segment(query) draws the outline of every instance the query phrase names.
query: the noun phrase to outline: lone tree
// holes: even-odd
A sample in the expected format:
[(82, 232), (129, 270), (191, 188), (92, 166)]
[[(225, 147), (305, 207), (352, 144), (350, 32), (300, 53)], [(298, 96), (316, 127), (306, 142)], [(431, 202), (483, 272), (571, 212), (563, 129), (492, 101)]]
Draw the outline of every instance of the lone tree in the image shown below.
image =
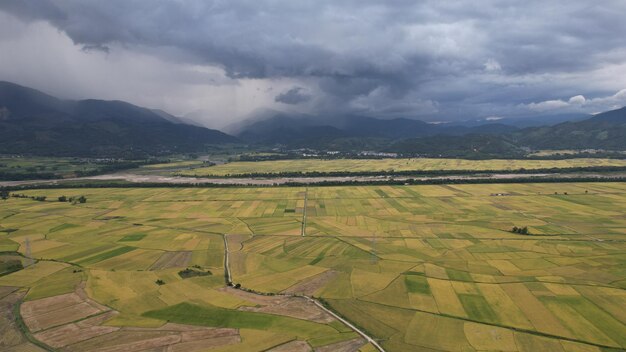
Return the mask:
[(5, 200), (9, 198), (9, 194), (8, 190), (3, 189), (1, 190), (0, 191), (0, 198), (3, 200)]
[(527, 226), (523, 227), (524, 228), (520, 227), (514, 226), (511, 231), (511, 232), (520, 234), (524, 235), (528, 235), (530, 234), (528, 229)]
[(158, 278), (155, 282), (156, 284), (160, 286), (165, 284), (165, 282), (163, 280), (159, 279)]
[(87, 199), (85, 198), (87, 197), (81, 196), (78, 198), (78, 202), (81, 203), (86, 203)]
[(67, 197), (63, 195), (59, 197), (58, 196), (58, 201), (61, 202), (65, 202), (67, 201)]

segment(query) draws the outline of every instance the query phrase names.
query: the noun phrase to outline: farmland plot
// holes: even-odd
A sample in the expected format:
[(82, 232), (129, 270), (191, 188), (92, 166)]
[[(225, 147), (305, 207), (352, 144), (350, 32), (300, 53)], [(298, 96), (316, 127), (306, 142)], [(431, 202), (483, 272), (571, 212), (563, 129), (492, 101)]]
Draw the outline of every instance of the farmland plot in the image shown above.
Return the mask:
[[(60, 195), (85, 195), (89, 201), (83, 205), (12, 198), (3, 203), (0, 225), (0, 245), (37, 259), (25, 269), (0, 277), (0, 286), (28, 290), (24, 305), (43, 299), (75, 299), (70, 307), (81, 304), (74, 294), (84, 284), (85, 299), (107, 307), (83, 318), (89, 320), (80, 327), (44, 314), (35, 315), (41, 322), (31, 328), (42, 339), (64, 350), (90, 350), (106, 338), (97, 335), (92, 345), (79, 341), (64, 344), (58, 337), (70, 330), (105, 332), (125, 346), (137, 346), (138, 341), (161, 346), (180, 344), (181, 333), (165, 327), (167, 321), (196, 329), (236, 329), (239, 334), (209, 337), (220, 350), (266, 350), (274, 347), (331, 350), (335, 348), (369, 349), (349, 327), (298, 304), (274, 299), (263, 300), (242, 291), (224, 288), (224, 242), (228, 243), (232, 282), (246, 289), (269, 294), (304, 294), (315, 297), (371, 335), (388, 351), (441, 350), (570, 351), (626, 348), (626, 255), (626, 183), (551, 183), (547, 184), (521, 184), (259, 188), (185, 188), (28, 190), (22, 193), (54, 199)], [(184, 279), (177, 273), (187, 268), (212, 274)], [(514, 226), (528, 228), (529, 236), (510, 232)], [(129, 334), (128, 329), (146, 329), (143, 336)], [(302, 231), (306, 211), (306, 228)]]

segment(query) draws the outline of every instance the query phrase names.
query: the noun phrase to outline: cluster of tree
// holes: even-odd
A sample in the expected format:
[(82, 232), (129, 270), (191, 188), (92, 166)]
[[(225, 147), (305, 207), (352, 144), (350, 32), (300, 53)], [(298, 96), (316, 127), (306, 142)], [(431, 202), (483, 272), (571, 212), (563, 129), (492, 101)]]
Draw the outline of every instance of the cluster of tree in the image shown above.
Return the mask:
[(247, 288), (243, 287), (242, 287), (240, 283), (237, 283), (235, 284), (231, 282), (227, 282), (227, 286), (244, 291), (252, 293), (259, 295), (269, 296), (273, 296), (277, 294), (274, 293), (272, 292), (262, 292)]
[(23, 269), (23, 265), (22, 262), (18, 259), (2, 260), (0, 257), (0, 275), (5, 275), (13, 272), (18, 271)]
[[(69, 202), (73, 204), (80, 203), (86, 203), (88, 199), (84, 196), (74, 197), (69, 197), (63, 196), (58, 197), (58, 202)], [(40, 202), (46, 201), (47, 197), (45, 196), (30, 196), (23, 194), (13, 193), (9, 195), (14, 198), (25, 198), (32, 199), (38, 201), (42, 201)], [(0, 192), (0, 196), (4, 199), (8, 199), (8, 190), (3, 188)]]
[(511, 232), (524, 235), (530, 235), (530, 233), (527, 227), (528, 226), (520, 227), (514, 226), (511, 231)]
[(200, 266), (196, 265), (195, 265), (191, 268), (187, 268), (178, 272), (179, 276), (184, 279), (193, 277), (204, 276), (209, 276), (213, 273), (209, 270), (204, 271)]
[(16, 198), (25, 198), (43, 202), (44, 201), (48, 198), (45, 196), (30, 196), (23, 194), (19, 194), (13, 193), (12, 192), (11, 197)]
[(69, 202), (73, 204), (80, 203), (82, 204), (87, 202), (87, 198), (86, 197), (82, 195), (78, 197), (69, 197), (69, 198), (64, 195), (58, 197), (58, 201), (61, 202)]

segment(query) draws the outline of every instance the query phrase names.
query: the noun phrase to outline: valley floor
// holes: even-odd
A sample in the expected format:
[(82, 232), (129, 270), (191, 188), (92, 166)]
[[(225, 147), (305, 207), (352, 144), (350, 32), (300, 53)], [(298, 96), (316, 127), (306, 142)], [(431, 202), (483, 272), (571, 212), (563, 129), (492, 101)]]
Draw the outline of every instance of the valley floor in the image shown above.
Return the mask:
[[(11, 330), (14, 338), (0, 340), (0, 349), (29, 345), (33, 349), (49, 347), (64, 351), (249, 351), (373, 351), (377, 348), (354, 329), (374, 339), (385, 351), (598, 351), (626, 349), (626, 182), (600, 183), (576, 183), (319, 187), (34, 189), (14, 192), (30, 196), (46, 196), (46, 201), (12, 197), (0, 203), (0, 261), (20, 260), (26, 269), (0, 275), (3, 317), (18, 311), (24, 324)], [(86, 196), (84, 205), (55, 201), (60, 196), (75, 197)], [(19, 334), (20, 328), (44, 347), (37, 347)], [(316, 297), (332, 314), (308, 300), (297, 296)], [(528, 227), (528, 236), (511, 232), (513, 227)], [(225, 279), (227, 254), (229, 276)], [(351, 327), (332, 315), (341, 316)]]

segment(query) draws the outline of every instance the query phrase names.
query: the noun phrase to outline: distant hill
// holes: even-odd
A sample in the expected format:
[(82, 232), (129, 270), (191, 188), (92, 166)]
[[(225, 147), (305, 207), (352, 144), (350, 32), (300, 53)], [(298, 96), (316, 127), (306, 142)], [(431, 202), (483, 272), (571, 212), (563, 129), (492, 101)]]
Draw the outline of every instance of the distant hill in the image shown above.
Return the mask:
[(512, 117), (500, 118), (494, 117), (483, 119), (458, 121), (449, 123), (446, 125), (459, 126), (474, 127), (482, 125), (495, 123), (515, 127), (521, 129), (523, 128), (534, 127), (550, 126), (565, 122), (573, 122), (587, 119), (593, 116), (589, 114), (577, 113), (560, 113), (562, 114), (534, 115), (518, 117)]
[(386, 148), (386, 151), (413, 155), (417, 154), (435, 157), (481, 158), (518, 158), (525, 155), (525, 150), (511, 140), (500, 135), (485, 135), (470, 134), (462, 136), (437, 136), (404, 140), (396, 142)]
[(254, 122), (244, 127), (237, 135), (238, 138), (249, 143), (268, 145), (280, 144), (294, 146), (305, 146), (320, 145), (336, 138), (346, 137), (347, 136), (343, 131), (331, 126), (323, 126), (315, 125), (311, 120), (291, 118), (283, 115), (278, 115), (271, 118)]
[(484, 157), (507, 157), (524, 156), (529, 149), (537, 150), (544, 149), (552, 150), (571, 149), (577, 150), (592, 149), (597, 149), (609, 151), (626, 151), (626, 107), (621, 109), (605, 112), (580, 121), (569, 121), (550, 126), (534, 127), (518, 130), (511, 133), (493, 134), (489, 135), (481, 134), (471, 134), (460, 136), (439, 136), (401, 140), (389, 145), (385, 150), (401, 153), (418, 154), (435, 156)]
[[(520, 156), (525, 155), (529, 149), (589, 149), (626, 150), (626, 109), (618, 109), (593, 116), (580, 114), (554, 115), (539, 117), (531, 124), (544, 122), (543, 126), (520, 129), (500, 122), (456, 124), (449, 123), (437, 124), (402, 118), (386, 120), (360, 116), (342, 116), (334, 118), (327, 118), (305, 115), (294, 117), (284, 114), (278, 114), (258, 120), (240, 124), (237, 136), (248, 143), (268, 145), (280, 144), (290, 147), (352, 151), (365, 150), (381, 150), (402, 153), (436, 156), (498, 157)], [(518, 124), (523, 126), (523, 121), (514, 120)], [(574, 120), (557, 123), (567, 118)]]
[(598, 114), (585, 120), (573, 122), (566, 122), (551, 126), (524, 129), (512, 134), (512, 137), (518, 144), (531, 147), (535, 149), (595, 149), (618, 150), (626, 150), (626, 108), (619, 109)]
[(393, 141), (410, 138), (417, 138), (440, 135), (491, 134), (498, 134), (511, 132), (518, 129), (514, 127), (495, 123), (471, 127), (463, 126), (453, 126), (433, 124), (417, 120), (400, 118), (387, 120), (361, 116), (342, 116), (330, 119), (322, 117), (302, 115), (294, 117), (284, 114), (277, 114), (268, 118), (241, 123), (236, 136), (245, 142), (268, 145), (280, 144), (292, 147), (310, 147), (308, 148), (354, 145), (355, 139), (362, 139), (361, 143), (355, 144), (365, 147), (369, 145), (368, 141), (375, 141), (375, 145), (379, 145), (381, 140)]
[(36, 90), (8, 82), (0, 82), (0, 153), (9, 154), (18, 154), (90, 156), (115, 157), (136, 157), (181, 152), (201, 151), (208, 145), (239, 142), (236, 138), (219, 131), (188, 125), (175, 117), (159, 110), (152, 110), (120, 101), (107, 101), (90, 99), (77, 101), (61, 100)]

